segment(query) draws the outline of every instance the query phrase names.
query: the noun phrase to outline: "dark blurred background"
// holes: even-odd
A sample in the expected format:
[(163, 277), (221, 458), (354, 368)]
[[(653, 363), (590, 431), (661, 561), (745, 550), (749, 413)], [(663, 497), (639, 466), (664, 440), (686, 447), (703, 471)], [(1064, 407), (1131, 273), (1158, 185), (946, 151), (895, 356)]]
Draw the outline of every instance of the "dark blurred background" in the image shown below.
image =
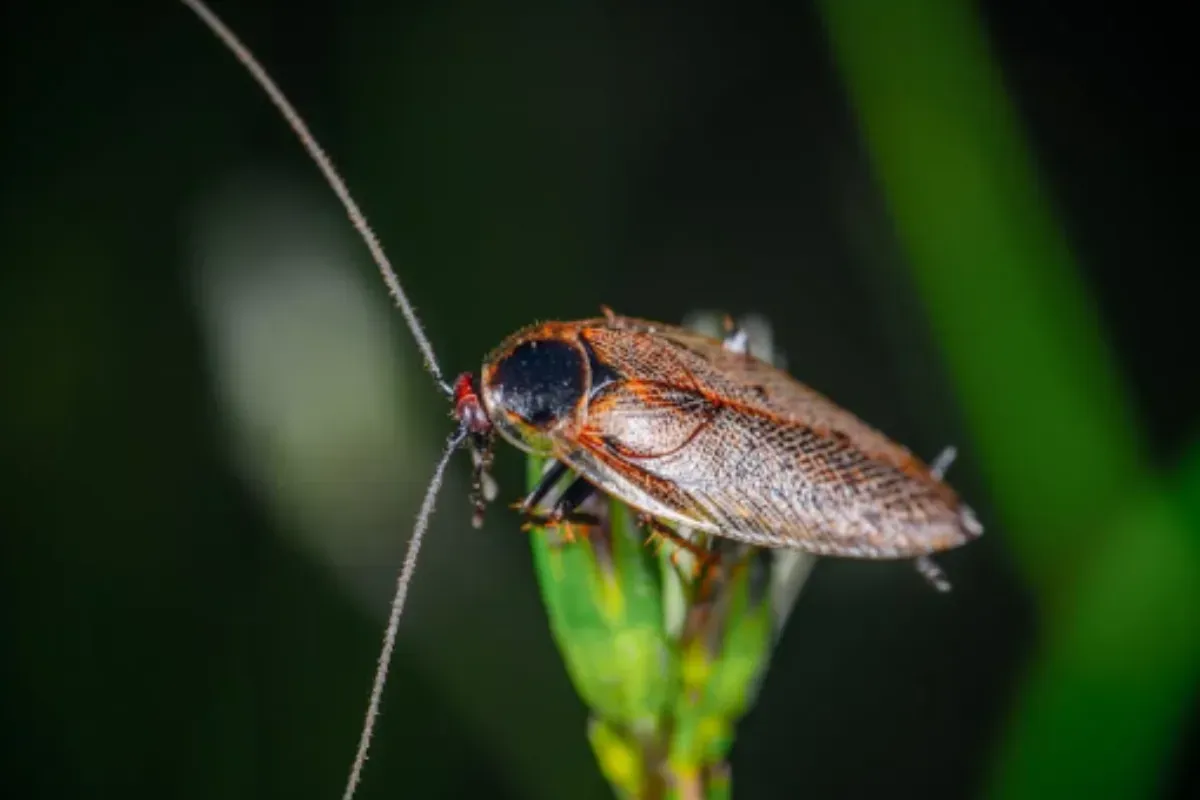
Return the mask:
[[(355, 744), (391, 586), (416, 505), (450, 420), (363, 248), (288, 129), (245, 73), (181, 5), (9, 4), (2, 12), (4, 107), (0, 233), (0, 455), (2, 794), (6, 797), (335, 797)], [(766, 314), (791, 371), (928, 458), (955, 442), (961, 455), (950, 476), (989, 527), (982, 541), (942, 559), (956, 591), (938, 597), (905, 565), (821, 562), (800, 597), (755, 708), (742, 724), (733, 757), (737, 798), (963, 796), (986, 794), (1043, 638), (1044, 599), (1014, 558), (919, 293), (913, 286), (818, 9), (804, 3), (293, 3), (258, 1), (215, 4), (283, 85), (336, 160), (388, 249), (448, 372), (470, 369), (508, 332), (537, 319), (592, 316), (603, 302), (623, 313), (672, 321), (697, 308)], [(1186, 25), (1149, 9), (1009, 0), (977, 7), (1038, 170), (1135, 411), (1153, 474), (1171, 474), (1197, 444), (1192, 228), (1196, 124)], [(361, 797), (608, 797), (584, 737), (585, 715), (554, 649), (515, 515), (498, 503), (483, 531), (470, 530), (466, 457), (455, 462), (415, 585)], [(1184, 692), (1138, 795), (1199, 797), (1195, 693)], [(497, 458), (503, 500), (520, 496), (522, 458), (507, 448)], [(955, 226), (956, 197), (945, 197), (945, 225)]]

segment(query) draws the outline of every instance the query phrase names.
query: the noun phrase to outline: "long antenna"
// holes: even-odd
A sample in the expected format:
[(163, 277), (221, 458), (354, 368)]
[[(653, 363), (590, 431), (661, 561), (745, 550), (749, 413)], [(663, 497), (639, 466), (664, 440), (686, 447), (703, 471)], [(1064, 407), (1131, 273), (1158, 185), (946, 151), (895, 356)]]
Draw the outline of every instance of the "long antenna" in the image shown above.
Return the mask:
[(352, 800), (365, 765), (396, 639), (399, 624), (425, 532), (434, 509), (434, 504), (451, 457), (469, 434), (464, 424), (449, 437), (429, 484), (417, 517), (398, 579), (373, 682), (368, 707), (361, 730), (360, 739), (347, 784), (343, 796), (343, 800)]
[[(443, 393), (453, 398), (453, 389), (444, 379), (432, 347), (417, 316), (401, 286), (397, 275), (372, 229), (332, 163), (299, 114), (251, 52), (202, 0), (180, 0), (189, 7), (245, 67), (279, 110), (340, 200), (351, 222), (366, 244), (394, 301), (401, 311), (419, 347), (427, 370)], [(342, 800), (352, 800), (365, 766), (409, 588), (414, 574), (420, 550), (448, 464), (454, 452), (467, 438), (470, 428), (462, 423), (449, 437), (429, 483), (417, 516), (397, 581), (358, 744)]]
[(395, 303), (400, 310), (420, 350), (427, 370), (443, 393), (449, 397), (453, 397), (453, 389), (444, 378), (431, 345), (418, 318), (401, 285), (397, 275), (374, 232), (329, 157), (288, 99), (252, 53), (240, 40), (202, 0), (180, 0), (191, 9), (244, 66), (281, 113), (315, 163), (342, 204), (349, 219), (366, 244)]

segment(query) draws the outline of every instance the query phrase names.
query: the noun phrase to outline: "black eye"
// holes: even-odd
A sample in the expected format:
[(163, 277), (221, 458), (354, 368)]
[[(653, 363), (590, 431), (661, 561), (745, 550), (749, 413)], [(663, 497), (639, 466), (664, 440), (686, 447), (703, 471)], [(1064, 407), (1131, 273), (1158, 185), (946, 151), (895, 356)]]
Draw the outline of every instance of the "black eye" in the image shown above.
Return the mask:
[(582, 355), (576, 347), (569, 343), (551, 339), (525, 341), (497, 363), (490, 379), (490, 388), (501, 405), (535, 426), (544, 427), (572, 413), (585, 392), (585, 369)]

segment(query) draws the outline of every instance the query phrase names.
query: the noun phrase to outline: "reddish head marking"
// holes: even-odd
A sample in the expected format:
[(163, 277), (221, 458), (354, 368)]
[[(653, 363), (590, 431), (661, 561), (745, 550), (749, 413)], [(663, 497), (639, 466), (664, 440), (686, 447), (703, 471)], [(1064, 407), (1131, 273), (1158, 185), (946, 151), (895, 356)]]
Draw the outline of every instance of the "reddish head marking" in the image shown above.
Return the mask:
[(492, 431), (492, 424), (484, 409), (477, 390), (475, 377), (472, 373), (464, 372), (457, 377), (453, 387), (454, 419), (464, 426), (470, 433), (484, 437)]

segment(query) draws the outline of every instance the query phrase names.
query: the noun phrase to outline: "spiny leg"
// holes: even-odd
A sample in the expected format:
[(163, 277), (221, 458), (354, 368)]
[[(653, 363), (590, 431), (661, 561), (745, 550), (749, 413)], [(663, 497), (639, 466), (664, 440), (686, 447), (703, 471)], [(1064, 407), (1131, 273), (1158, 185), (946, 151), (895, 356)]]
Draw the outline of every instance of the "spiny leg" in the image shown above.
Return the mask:
[[(944, 572), (930, 556), (921, 556), (914, 560), (915, 567), (925, 580), (930, 583), (935, 590), (942, 593), (951, 592), (952, 586)], [(948, 446), (935, 458), (930, 467), (930, 473), (935, 479), (940, 481), (953, 463), (958, 452), (954, 446)]]
[[(574, 528), (582, 528), (585, 533), (587, 528), (598, 525), (601, 521), (594, 515), (580, 512), (576, 510), (597, 491), (594, 485), (581, 477), (577, 477), (558, 498), (549, 513), (539, 514), (529, 510), (523, 511), (526, 520), (521, 529), (527, 530), (533, 527), (541, 527), (549, 529), (562, 529), (563, 537), (569, 542), (574, 541)], [(540, 483), (531, 496), (543, 488)]]
[(550, 513), (551, 519), (565, 519), (569, 517), (580, 517), (593, 520), (593, 525), (599, 522), (594, 515), (577, 513), (577, 509), (598, 491), (592, 483), (581, 477), (576, 477), (556, 501)]
[(524, 515), (527, 515), (541, 503), (550, 491), (568, 471), (566, 464), (556, 460), (544, 472), (538, 483), (526, 498), (514, 507)]
[(917, 570), (934, 589), (941, 593), (947, 593), (952, 590), (952, 586), (944, 572), (930, 556), (920, 556), (915, 559), (914, 564)]
[(706, 548), (681, 535), (669, 526), (661, 522), (652, 515), (642, 512), (637, 515), (637, 524), (647, 531), (647, 543), (658, 541), (670, 541), (678, 547), (689, 552), (700, 561), (708, 560), (712, 555)]
[(709, 585), (719, 572), (720, 562), (720, 555), (692, 541), (651, 515), (641, 512), (637, 518), (638, 524), (648, 531), (647, 543), (658, 542), (660, 551), (662, 542), (669, 541), (679, 549), (670, 554), (670, 559), (675, 568), (680, 568), (678, 557), (681, 550), (691, 553), (696, 560), (692, 575), (693, 579), (702, 575), (705, 579), (704, 584)]

